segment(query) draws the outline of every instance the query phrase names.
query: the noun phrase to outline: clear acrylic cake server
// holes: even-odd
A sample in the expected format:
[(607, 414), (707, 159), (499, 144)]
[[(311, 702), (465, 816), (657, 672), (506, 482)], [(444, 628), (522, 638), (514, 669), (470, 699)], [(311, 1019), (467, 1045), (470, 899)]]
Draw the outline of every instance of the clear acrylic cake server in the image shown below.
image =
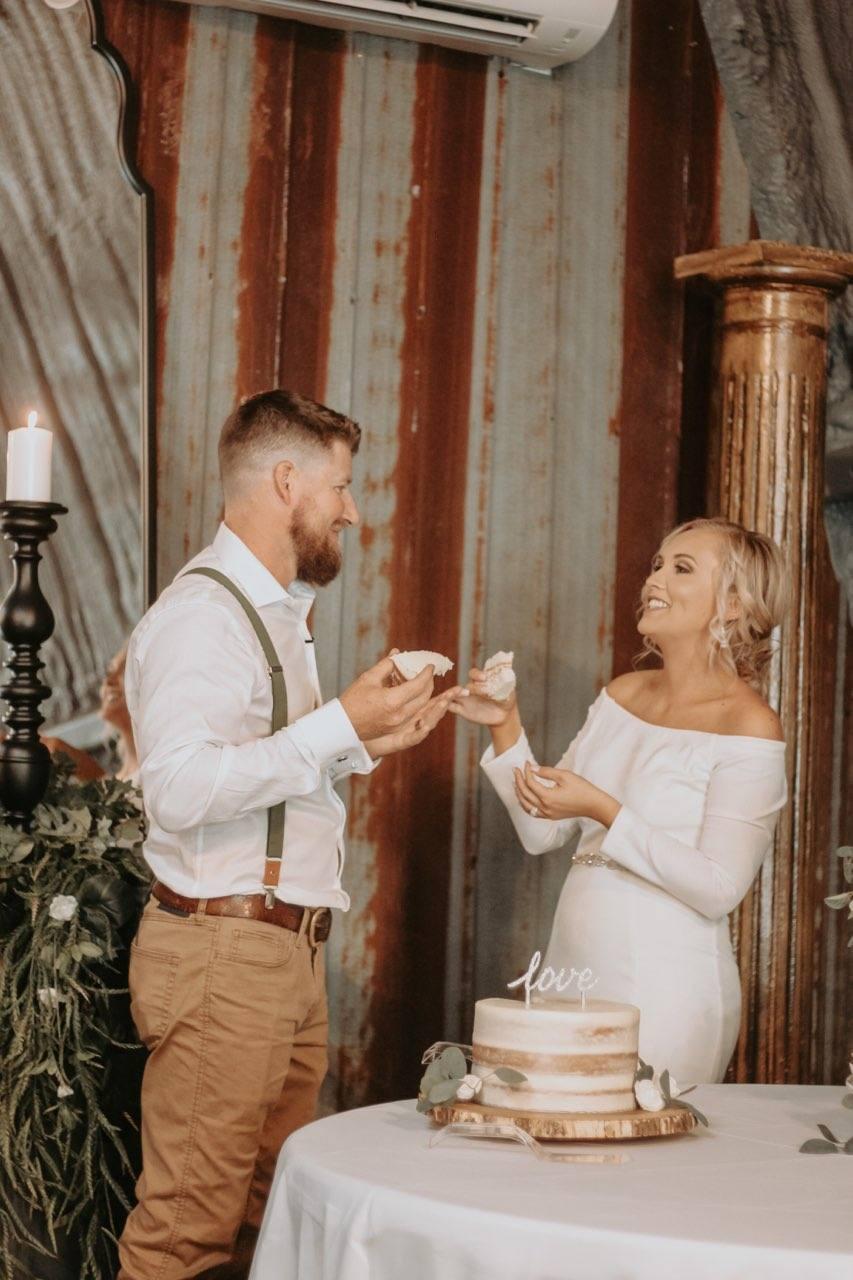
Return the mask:
[(500, 1121), (486, 1121), (475, 1124), (468, 1122), (451, 1122), (443, 1126), (430, 1137), (429, 1146), (434, 1147), (448, 1135), (469, 1138), (514, 1140), (521, 1143), (541, 1161), (586, 1164), (621, 1164), (630, 1161), (630, 1155), (620, 1151), (572, 1151), (550, 1149), (512, 1122)]
[(421, 1065), (426, 1065), (430, 1063), (440, 1056), (443, 1051), (448, 1048), (458, 1048), (463, 1054), (469, 1058), (471, 1057), (472, 1049), (471, 1045), (460, 1044), (455, 1042), (440, 1041), (434, 1043), (424, 1051), (421, 1061)]

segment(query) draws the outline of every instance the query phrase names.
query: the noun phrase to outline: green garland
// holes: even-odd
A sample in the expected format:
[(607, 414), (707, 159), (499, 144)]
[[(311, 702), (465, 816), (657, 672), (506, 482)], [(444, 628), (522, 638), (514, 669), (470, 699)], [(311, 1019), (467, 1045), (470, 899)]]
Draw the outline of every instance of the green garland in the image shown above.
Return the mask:
[(73, 1253), (80, 1280), (110, 1280), (115, 1273), (115, 1238), (128, 1207), (128, 1191), (134, 1171), (125, 1138), (127, 1127), (114, 1078), (121, 1049), (138, 1048), (130, 1021), (126, 989), (128, 949), (151, 878), (141, 856), (143, 825), (139, 794), (130, 783), (109, 780), (81, 783), (71, 778), (71, 764), (61, 759), (54, 764), (49, 790), (26, 833), (0, 822), (0, 1234), (6, 1279), (21, 1275), (23, 1258)]

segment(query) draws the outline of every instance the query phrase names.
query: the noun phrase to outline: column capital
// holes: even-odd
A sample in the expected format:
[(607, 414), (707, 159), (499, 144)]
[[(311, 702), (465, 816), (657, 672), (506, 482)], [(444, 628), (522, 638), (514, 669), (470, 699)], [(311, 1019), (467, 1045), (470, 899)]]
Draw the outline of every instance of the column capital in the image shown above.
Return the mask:
[(675, 261), (675, 278), (680, 279), (701, 279), (718, 288), (739, 283), (787, 284), (794, 288), (801, 287), (821, 288), (832, 294), (841, 292), (853, 279), (853, 254), (809, 246), (757, 239), (735, 246), (728, 246), (678, 257)]

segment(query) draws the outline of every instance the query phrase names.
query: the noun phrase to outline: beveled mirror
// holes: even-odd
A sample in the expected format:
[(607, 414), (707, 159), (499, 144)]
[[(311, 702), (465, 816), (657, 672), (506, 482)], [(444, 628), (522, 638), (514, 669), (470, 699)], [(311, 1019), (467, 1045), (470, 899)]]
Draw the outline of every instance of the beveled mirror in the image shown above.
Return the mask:
[[(99, 688), (109, 660), (125, 641), (148, 600), (154, 511), (150, 361), (151, 207), (147, 190), (129, 162), (125, 139), (130, 129), (128, 81), (120, 61), (103, 42), (95, 0), (21, 0), (0, 10), (0, 223), (0, 423), (6, 432), (24, 424), (31, 409), (53, 433), (53, 499), (69, 509), (45, 550), (42, 585), (56, 617), (55, 633), (42, 652), (53, 697), (44, 705), (45, 729), (78, 747), (96, 748), (106, 733), (99, 715)], [(5, 594), (11, 575), (6, 545), (0, 547), (0, 588)]]

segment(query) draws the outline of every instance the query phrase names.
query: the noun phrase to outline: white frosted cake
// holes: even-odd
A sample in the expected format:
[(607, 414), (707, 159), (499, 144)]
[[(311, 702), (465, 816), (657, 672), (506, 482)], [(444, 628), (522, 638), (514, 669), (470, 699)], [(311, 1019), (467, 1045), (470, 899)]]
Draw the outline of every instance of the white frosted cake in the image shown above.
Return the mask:
[[(473, 1033), (472, 1072), (484, 1079), (477, 1102), (516, 1110), (561, 1113), (618, 1112), (636, 1108), (633, 1086), (638, 1057), (639, 1010), (632, 1005), (588, 999), (583, 1009), (580, 1001), (534, 999), (529, 1006), (516, 999), (491, 998), (476, 1001)], [(504, 1084), (492, 1074), (497, 1067), (511, 1067), (527, 1076), (524, 1084)]]

